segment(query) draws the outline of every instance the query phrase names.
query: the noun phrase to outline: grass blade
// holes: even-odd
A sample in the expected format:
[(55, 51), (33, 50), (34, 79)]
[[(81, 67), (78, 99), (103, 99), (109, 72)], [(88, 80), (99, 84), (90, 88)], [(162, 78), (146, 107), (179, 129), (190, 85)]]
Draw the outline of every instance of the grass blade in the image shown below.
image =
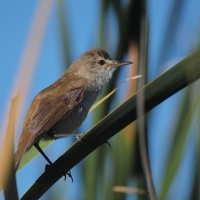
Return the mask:
[(139, 91), (133, 96), (125, 102), (118, 107), (112, 112), (103, 119), (86, 134), (83, 136), (82, 140), (93, 145), (87, 145), (77, 141), (58, 159), (53, 164), (47, 171), (40, 176), (32, 186), (25, 194), (22, 198), (22, 200), (29, 199), (39, 199), (50, 187), (73, 167), (103, 143), (108, 140), (117, 133), (140, 116), (136, 114), (137, 106), (137, 98), (140, 92), (144, 93), (144, 114), (165, 100), (191, 83), (195, 81), (200, 78), (200, 48), (192, 53), (173, 67), (148, 84)]

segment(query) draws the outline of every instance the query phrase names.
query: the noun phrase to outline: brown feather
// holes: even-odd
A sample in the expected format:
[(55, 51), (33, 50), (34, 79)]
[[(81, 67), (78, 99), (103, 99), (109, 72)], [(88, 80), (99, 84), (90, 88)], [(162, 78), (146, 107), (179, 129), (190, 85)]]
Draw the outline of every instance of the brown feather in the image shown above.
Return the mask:
[(116, 68), (125, 65), (131, 64), (131, 62), (121, 62), (111, 59), (108, 53), (98, 48), (94, 48), (82, 54), (57, 81), (39, 93), (32, 102), (24, 122), (21, 136), (20, 136), (18, 148), (15, 157), (16, 161), (15, 166), (17, 168), (24, 153), (33, 145), (39, 142), (40, 139), (56, 139), (60, 137), (65, 137), (72, 134), (74, 130), (80, 126), (86, 117), (89, 110), (95, 101), (102, 88), (110, 79)]
[(78, 81), (68, 81), (67, 86), (61, 83), (59, 88), (57, 87), (59, 80), (47, 88), (42, 91), (36, 96), (32, 102), (24, 122), (22, 134), (21, 134), (18, 145), (18, 148), (15, 155), (15, 169), (17, 170), (19, 164), (21, 160), (23, 155), (26, 151), (43, 137), (58, 121), (63, 119), (71, 113), (82, 100), (84, 97), (85, 88), (80, 78)]

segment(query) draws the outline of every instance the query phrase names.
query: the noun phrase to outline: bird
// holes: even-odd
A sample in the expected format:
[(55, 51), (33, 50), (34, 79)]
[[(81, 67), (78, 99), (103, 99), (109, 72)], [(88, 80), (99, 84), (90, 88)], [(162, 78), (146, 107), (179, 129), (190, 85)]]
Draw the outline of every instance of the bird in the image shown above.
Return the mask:
[(103, 86), (111, 79), (114, 72), (118, 67), (131, 64), (133, 62), (120, 62), (112, 59), (106, 51), (98, 48), (93, 48), (86, 51), (74, 62), (70, 66), (60, 78), (48, 87), (44, 89), (36, 95), (31, 104), (26, 115), (23, 125), (22, 132), (19, 138), (17, 150), (14, 157), (15, 173), (17, 170), (23, 155), (33, 146), (35, 146), (48, 162), (49, 164), (53, 164), (39, 146), (39, 140), (54, 140), (72, 135), (75, 130), (80, 126), (87, 116), (89, 110), (102, 90)]

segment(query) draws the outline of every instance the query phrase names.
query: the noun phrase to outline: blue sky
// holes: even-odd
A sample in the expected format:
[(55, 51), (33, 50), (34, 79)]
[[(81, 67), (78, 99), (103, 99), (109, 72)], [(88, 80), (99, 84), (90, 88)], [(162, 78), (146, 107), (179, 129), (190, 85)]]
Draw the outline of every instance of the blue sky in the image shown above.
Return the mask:
[[(0, 62), (1, 69), (0, 78), (0, 124), (4, 123), (5, 113), (13, 86), (15, 81), (22, 55), (33, 18), (34, 13), (37, 7), (38, 1), (28, 1), (12, 2), (0, 1), (0, 24), (1, 28), (0, 47), (1, 45)], [(35, 95), (40, 91), (55, 81), (62, 74), (64, 70), (59, 27), (58, 23), (57, 8), (54, 3), (51, 13), (40, 54), (38, 60), (34, 76), (27, 101), (24, 110), (23, 118), (24, 118), (29, 105)], [(70, 44), (72, 52), (72, 60), (75, 60), (82, 53), (86, 50), (95, 46), (95, 42), (98, 30), (98, 24), (97, 24), (100, 8), (97, 3), (84, 4), (83, 2), (69, 1), (66, 7), (67, 13), (70, 16), (66, 16), (70, 27)], [(36, 161), (31, 162), (26, 169), (24, 169), (17, 174), (19, 196), (21, 196), (32, 184), (39, 175), (39, 174), (43, 173), (44, 168), (39, 169), (40, 165), (45, 166), (45, 161), (40, 156), (34, 160)], [(51, 154), (51, 159), (56, 160), (60, 154), (66, 150), (66, 145), (68, 148), (74, 139), (70, 138), (66, 140), (60, 140), (59, 144), (53, 144), (46, 152)], [(72, 185), (68, 180), (66, 193), (70, 191), (73, 197), (73, 193), (77, 197), (76, 188), (79, 186), (80, 191), (81, 180), (77, 181)], [(76, 170), (77, 172), (73, 174), (74, 179), (78, 180), (79, 170)], [(63, 180), (60, 180), (56, 187), (57, 189), (61, 183), (63, 186)], [(16, 138), (16, 143), (17, 141), (21, 130), (18, 130)], [(20, 177), (24, 177), (22, 182), (19, 181)], [(71, 20), (75, 18), (75, 23)], [(96, 18), (92, 17), (96, 14)], [(22, 126), (23, 119), (22, 118), (21, 125)], [(85, 132), (89, 128), (85, 128)], [(31, 174), (30, 171), (30, 166), (31, 168)]]
[[(200, 31), (200, 15), (199, 11), (200, 5), (200, 1), (196, 0), (188, 1), (184, 1), (179, 22), (174, 30), (166, 30), (171, 9), (174, 2), (173, 0), (164, 1), (150, 0), (148, 3), (148, 10), (150, 23), (149, 76), (150, 81), (185, 56), (198, 46), (196, 39)], [(29, 30), (38, 1), (5, 1), (0, 1), (0, 46), (1, 50), (0, 55), (0, 121), (1, 128), (5, 118), (5, 112), (8, 104), (10, 93), (12, 90)], [(56, 4), (54, 4), (51, 13), (35, 72), (26, 105), (25, 105), (23, 117), (33, 97), (40, 91), (52, 83), (63, 73), (64, 69), (63, 55), (61, 49), (61, 44)], [(67, 23), (71, 30), (68, 30), (70, 37), (69, 45), (72, 52), (72, 61), (76, 59), (82, 52), (93, 47), (97, 46), (96, 41), (98, 37), (100, 8), (101, 6), (101, 1), (92, 1), (85, 3), (85, 1), (70, 0), (66, 2)], [(172, 105), (178, 108), (178, 97), (182, 97), (180, 92), (178, 95), (171, 98), (155, 109), (152, 113), (149, 125), (150, 139), (150, 148), (152, 163), (152, 167), (156, 182), (159, 183), (159, 178), (165, 163), (162, 160), (163, 154), (167, 154), (168, 145), (165, 141), (170, 141), (169, 129), (164, 127), (168, 127), (174, 116), (174, 111), (167, 108)], [(20, 177), (27, 177), (24, 184), (19, 183), (19, 195), (22, 195), (42, 172), (41, 165), (45, 165), (43, 158), (39, 157), (31, 163), (31, 174), (30, 167), (25, 168), (16, 175), (19, 182)], [(115, 33), (117, 25), (115, 24), (114, 15), (111, 10), (108, 20), (108, 35), (105, 39), (108, 43), (108, 50), (111, 55), (114, 55), (114, 40), (118, 38)], [(66, 145), (70, 145), (73, 139), (60, 140), (58, 144), (54, 144), (47, 150), (51, 155), (51, 159), (54, 160), (66, 149)], [(164, 63), (160, 63), (158, 59), (162, 51), (165, 37), (163, 36), (165, 32), (169, 33), (168, 37), (171, 47), (171, 51), (165, 57)], [(66, 192), (70, 192), (75, 197), (72, 199), (78, 199), (76, 189), (78, 186), (81, 191), (81, 180), (71, 185), (69, 181), (66, 184)], [(83, 131), (89, 130), (89, 120), (84, 123)], [(187, 158), (193, 159), (193, 149), (189, 149)], [(78, 167), (75, 167), (76, 173), (73, 173), (74, 179), (78, 179), (79, 172)], [(179, 194), (187, 195), (183, 190), (187, 185), (183, 185)], [(153, 118), (158, 118), (162, 119), (164, 114), (166, 120), (162, 120), (158, 123)], [(59, 188), (59, 185), (64, 184), (62, 179), (54, 187)], [(127, 74), (125, 70), (121, 78), (122, 81)], [(17, 133), (16, 142), (20, 133), (20, 129)], [(159, 150), (163, 148), (167, 150), (163, 152)], [(191, 168), (185, 164), (183, 168)], [(188, 181), (186, 175), (183, 180)]]

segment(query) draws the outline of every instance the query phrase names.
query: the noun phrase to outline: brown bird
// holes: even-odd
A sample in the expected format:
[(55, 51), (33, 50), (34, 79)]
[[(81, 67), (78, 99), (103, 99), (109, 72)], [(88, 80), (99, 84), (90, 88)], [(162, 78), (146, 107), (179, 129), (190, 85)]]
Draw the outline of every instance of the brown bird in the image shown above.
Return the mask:
[(73, 131), (79, 127), (87, 116), (89, 110), (95, 101), (101, 91), (103, 86), (109, 81), (117, 67), (130, 64), (133, 62), (119, 62), (111, 59), (108, 53), (103, 50), (96, 48), (87, 51), (81, 55), (57, 81), (36, 95), (32, 102), (25, 118), (21, 135), (19, 139), (18, 146), (15, 156), (15, 169), (16, 171), (24, 153), (34, 145), (42, 154), (51, 165), (51, 162), (41, 149), (38, 144), (41, 139), (48, 140), (54, 140), (59, 138), (68, 136), (73, 133)]

